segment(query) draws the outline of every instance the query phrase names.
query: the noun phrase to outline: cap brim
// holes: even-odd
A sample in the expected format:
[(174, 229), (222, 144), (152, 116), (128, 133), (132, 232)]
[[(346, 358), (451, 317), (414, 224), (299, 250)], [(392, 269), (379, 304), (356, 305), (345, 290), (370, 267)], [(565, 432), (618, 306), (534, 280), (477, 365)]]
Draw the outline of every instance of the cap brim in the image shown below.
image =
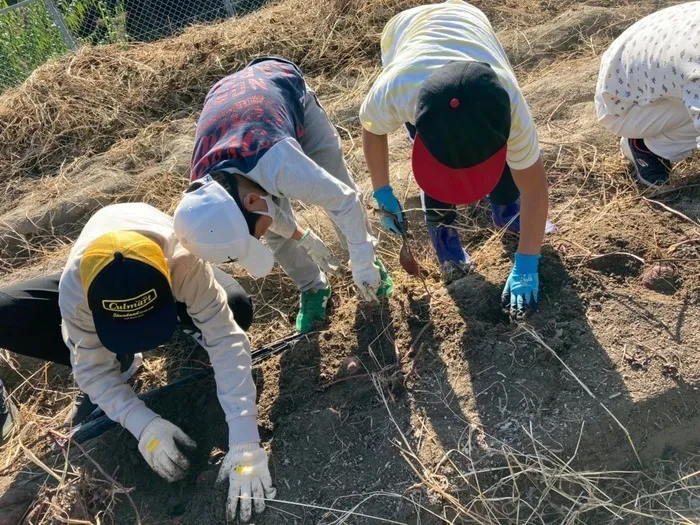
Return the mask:
[(102, 345), (110, 351), (119, 354), (133, 354), (150, 350), (168, 342), (173, 335), (177, 322), (177, 315), (176, 302), (172, 300), (158, 306), (157, 309), (140, 319), (127, 321), (119, 321), (105, 316), (93, 315), (94, 324), (97, 335)]
[(253, 278), (261, 278), (266, 276), (271, 273), (274, 265), (274, 257), (270, 249), (257, 239), (251, 236), (247, 256), (243, 258), (239, 258), (236, 262), (242, 266)]
[(460, 169), (450, 168), (441, 163), (431, 155), (418, 134), (414, 141), (412, 156), (412, 167), (414, 176), (420, 188), (429, 196), (447, 204), (467, 204), (475, 202), (487, 196), (496, 186), (502, 175), (506, 161), (507, 145), (482, 163), (472, 167)]

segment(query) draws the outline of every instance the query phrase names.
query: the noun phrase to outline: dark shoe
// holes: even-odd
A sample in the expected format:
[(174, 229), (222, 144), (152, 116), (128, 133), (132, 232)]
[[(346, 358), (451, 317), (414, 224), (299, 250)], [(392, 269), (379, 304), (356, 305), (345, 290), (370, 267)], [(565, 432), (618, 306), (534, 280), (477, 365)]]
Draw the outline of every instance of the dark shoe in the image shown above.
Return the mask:
[(448, 262), (462, 265), (471, 263), (470, 257), (462, 246), (458, 231), (453, 227), (440, 224), (436, 226), (432, 225), (428, 225), (428, 230), (429, 236), (440, 265), (442, 265)]
[(455, 228), (441, 224), (436, 226), (432, 225), (428, 225), (428, 230), (431, 241), (439, 262), (442, 274), (443, 281), (447, 283), (451, 282), (467, 274), (472, 268), (471, 258), (462, 246), (458, 231)]
[[(494, 204), (489, 197), (489, 202), (492, 212), (492, 219), (495, 227), (501, 229), (507, 226), (508, 231), (518, 234), (520, 233), (520, 198), (510, 204), (504, 205)], [(545, 227), (545, 233), (548, 234), (557, 232), (557, 227), (547, 219)]]
[[(90, 399), (88, 395), (84, 392), (80, 391), (77, 395), (72, 407), (63, 424), (68, 427), (75, 427), (84, 422), (101, 414), (102, 410), (94, 403)], [(120, 369), (122, 378), (127, 381), (134, 375), (141, 366), (143, 362), (142, 354), (117, 354), (117, 358), (120, 363)]]
[(492, 219), (495, 227), (501, 229), (507, 226), (508, 230), (514, 233), (520, 233), (520, 203), (519, 199), (512, 203), (506, 205), (494, 204), (489, 197), (489, 202), (492, 212)]
[(621, 141), (621, 149), (624, 156), (634, 164), (636, 176), (637, 180), (648, 187), (653, 188), (658, 188), (664, 186), (669, 182), (672, 166), (670, 161), (659, 156), (650, 151), (642, 139), (627, 139), (623, 138)]
[(474, 266), (469, 262), (463, 263), (447, 261), (440, 266), (441, 276), (442, 282), (446, 285), (463, 278), (471, 272)]
[(1, 380), (0, 382), (0, 444), (4, 443), (10, 436), (18, 418), (18, 410), (10, 398)]

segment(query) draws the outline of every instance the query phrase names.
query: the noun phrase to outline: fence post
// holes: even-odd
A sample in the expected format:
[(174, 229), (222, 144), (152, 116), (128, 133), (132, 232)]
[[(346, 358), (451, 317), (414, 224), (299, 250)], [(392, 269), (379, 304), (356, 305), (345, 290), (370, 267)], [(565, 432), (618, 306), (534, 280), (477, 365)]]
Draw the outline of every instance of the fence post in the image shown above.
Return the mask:
[(232, 1), (233, 0), (223, 0), (223, 3), (227, 12), (228, 12), (229, 16), (236, 16), (237, 13)]
[(71, 33), (66, 25), (60, 12), (56, 7), (52, 0), (43, 0), (48, 12), (62, 36), (63, 41), (70, 50), (75, 51), (77, 50), (77, 45)]

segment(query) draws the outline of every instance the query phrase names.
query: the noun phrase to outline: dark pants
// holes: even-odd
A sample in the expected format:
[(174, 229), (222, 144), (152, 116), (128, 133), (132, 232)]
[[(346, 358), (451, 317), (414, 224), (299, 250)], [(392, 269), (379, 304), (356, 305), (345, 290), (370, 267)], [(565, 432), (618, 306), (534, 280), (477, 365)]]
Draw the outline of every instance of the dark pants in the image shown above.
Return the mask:
[[(426, 222), (429, 225), (436, 226), (440, 224), (451, 225), (456, 219), (456, 205), (442, 202), (422, 192), (422, 204)], [(497, 205), (508, 205), (513, 203), (519, 198), (520, 193), (513, 179), (510, 169), (506, 163), (500, 179), (493, 191), (488, 196), (491, 203)], [(416, 134), (416, 128), (408, 122), (405, 126), (410, 141), (412, 144)]]
[[(425, 194), (422, 197), (423, 208), (425, 215), (426, 223), (430, 225), (436, 226), (440, 224), (451, 225), (457, 218), (456, 205), (444, 203)], [(506, 205), (511, 204), (519, 198), (520, 193), (514, 181), (508, 165), (506, 165), (499, 181), (494, 189), (488, 197), (491, 202), (496, 205)]]
[[(61, 332), (61, 318), (58, 301), (58, 289), (60, 274), (55, 274), (47, 277), (31, 280), (0, 289), (0, 347), (15, 353), (70, 366), (70, 353), (63, 340)], [(253, 317), (253, 308), (251, 299), (235, 279), (218, 268), (213, 268), (217, 282), (223, 287), (227, 294), (229, 306), (238, 325), (245, 331), (250, 327)], [(198, 330), (188, 314), (184, 303), (177, 303), (180, 328)]]

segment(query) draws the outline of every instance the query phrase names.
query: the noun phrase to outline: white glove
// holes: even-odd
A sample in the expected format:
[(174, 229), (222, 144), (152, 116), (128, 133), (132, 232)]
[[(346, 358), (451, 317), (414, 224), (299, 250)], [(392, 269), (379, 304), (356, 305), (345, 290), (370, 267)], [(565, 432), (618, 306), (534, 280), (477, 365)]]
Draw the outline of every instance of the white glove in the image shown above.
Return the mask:
[(381, 278), (379, 268), (374, 262), (375, 256), (374, 245), (370, 242), (348, 246), (351, 259), (351, 265), (353, 280), (361, 297), (367, 301), (374, 302), (378, 302), (377, 293), (381, 285)]
[(298, 245), (304, 249), (311, 258), (323, 271), (336, 276), (341, 276), (340, 263), (332, 254), (328, 248), (324, 243), (311, 229), (307, 229), (302, 238), (298, 241)]
[(217, 478), (217, 484), (222, 483), (228, 476), (229, 484), (227, 506), (227, 515), (229, 520), (234, 520), (240, 499), (240, 521), (247, 522), (251, 517), (251, 496), (254, 503), (255, 512), (258, 514), (263, 512), (265, 508), (265, 499), (274, 499), (276, 495), (276, 490), (272, 485), (272, 481), (268, 466), (268, 457), (266, 451), (260, 447), (259, 442), (232, 445), (224, 459)]
[(178, 443), (191, 450), (196, 448), (196, 443), (178, 427), (161, 417), (157, 417), (145, 426), (141, 433), (139, 440), (139, 450), (151, 468), (163, 478), (170, 482), (178, 481), (185, 477), (185, 472), (190, 466), (189, 459), (178, 449)]

